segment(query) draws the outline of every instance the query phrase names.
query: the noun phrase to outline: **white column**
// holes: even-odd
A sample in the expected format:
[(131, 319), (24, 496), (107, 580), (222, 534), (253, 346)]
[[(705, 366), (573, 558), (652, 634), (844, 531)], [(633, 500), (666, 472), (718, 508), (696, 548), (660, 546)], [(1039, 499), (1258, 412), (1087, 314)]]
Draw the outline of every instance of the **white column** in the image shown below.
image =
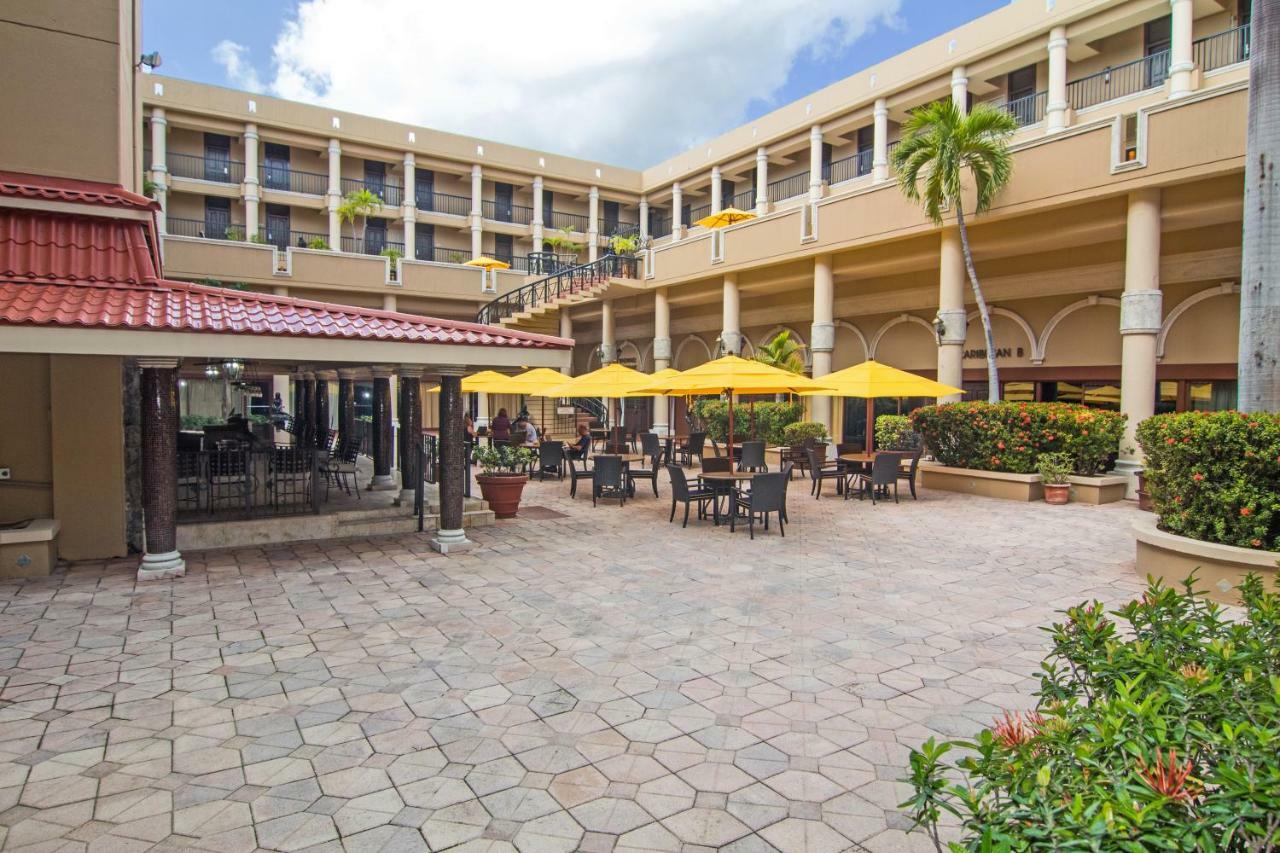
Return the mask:
[(885, 98), (878, 98), (874, 106), (873, 145), (873, 157), (872, 170), (874, 182), (880, 182), (888, 179), (888, 113), (887, 102)]
[(338, 208), (342, 201), (341, 184), (341, 146), (339, 140), (335, 138), (329, 140), (328, 150), (329, 162), (328, 190), (327, 194), (329, 223), (329, 237), (328, 241), (330, 248), (336, 251), (341, 249), (341, 222), (338, 215)]
[(961, 114), (966, 114), (968, 107), (968, 81), (965, 66), (960, 66), (953, 69), (951, 81), (952, 103), (960, 110)]
[(756, 154), (756, 215), (765, 215), (768, 211), (768, 155), (765, 147), (758, 147)]
[(157, 214), (157, 228), (161, 234), (166, 233), (167, 227), (166, 219), (168, 182), (167, 177), (167, 156), (166, 152), (167, 136), (167, 119), (163, 108), (153, 108), (151, 115), (152, 161), (150, 165), (151, 179), (155, 187), (154, 192), (156, 200), (162, 208)]
[(740, 298), (736, 274), (726, 274), (723, 279), (722, 312), (722, 325), (721, 340), (726, 354), (740, 355), (742, 351), (742, 336), (740, 328)]
[(682, 222), (683, 212), (682, 188), (679, 181), (673, 183), (672, 190), (672, 227), (671, 238), (673, 242), (683, 237), (683, 231), (684, 223)]
[(479, 258), (482, 254), (483, 236), (482, 213), (482, 172), (480, 164), (473, 164), (471, 172), (471, 202), (472, 206), (470, 215), (471, 247), (472, 258)]
[(490, 416), (489, 395), (485, 392), (477, 392), (477, 409), (476, 424), (477, 428), (482, 426), (487, 427), (490, 421)]
[(722, 174), (718, 165), (712, 167), (710, 176), (711, 190), (711, 213), (716, 213), (723, 209), (722, 182)]
[(1193, 73), (1195, 66), (1193, 59), (1193, 0), (1171, 0), (1170, 90), (1170, 98), (1180, 98), (1191, 94), (1194, 88)]
[(602, 365), (612, 363), (616, 360), (617, 356), (615, 336), (615, 321), (613, 304), (611, 300), (606, 300), (601, 303), (601, 347), (600, 352)]
[(1156, 341), (1162, 322), (1162, 296), (1160, 288), (1159, 263), (1161, 243), (1161, 197), (1159, 188), (1132, 191), (1128, 198), (1124, 291), (1121, 300), (1120, 330), (1122, 349), (1120, 410), (1128, 417), (1115, 469), (1130, 476), (1129, 494), (1136, 492), (1136, 480), (1130, 475), (1142, 466), (1142, 456), (1135, 439), (1137, 424), (1154, 414), (1156, 386)]
[(599, 246), (599, 191), (597, 186), (591, 186), (589, 193), (588, 252), (588, 261), (597, 261)]
[(533, 209), (531, 226), (532, 230), (533, 251), (538, 252), (543, 251), (544, 219), (543, 199), (544, 183), (542, 176), (535, 176), (533, 180)]
[[(569, 309), (567, 305), (562, 305), (559, 310), (559, 337), (573, 339), (573, 320)], [(566, 375), (572, 375), (572, 366), (571, 364), (561, 368), (561, 372)]]
[[(967, 335), (967, 315), (964, 305), (965, 273), (962, 248), (958, 228), (949, 225), (941, 230), (939, 297), (937, 316), (943, 327), (938, 342), (938, 366), (937, 381), (956, 387), (961, 387), (963, 379), (963, 350)], [(940, 403), (960, 401), (959, 394), (939, 398)]]
[(823, 147), (823, 138), (820, 126), (814, 125), (810, 131), (810, 200), (815, 202), (821, 199), (823, 195), (822, 155)]
[[(832, 256), (827, 253), (814, 257), (813, 310), (813, 320), (811, 328), (810, 349), (812, 360), (812, 377), (817, 379), (831, 372), (835, 330), (834, 321), (834, 290), (832, 264)], [(829, 436), (833, 435), (832, 398), (828, 396), (812, 397), (812, 419), (825, 425)]]
[(259, 136), (256, 124), (246, 123), (243, 138), (245, 153), (245, 170), (243, 182), (243, 189), (245, 209), (245, 231), (246, 239), (252, 241), (259, 232), (260, 197), (259, 176)]
[[(671, 367), (672, 347), (670, 335), (670, 312), (667, 287), (655, 289), (654, 316), (653, 362), (654, 373)], [(654, 396), (653, 401), (654, 418), (652, 428), (653, 432), (662, 436), (669, 435), (671, 431), (668, 400), (663, 396)]]
[(382, 310), (387, 311), (394, 312), (398, 310), (398, 304), (397, 295), (393, 293), (384, 294), (382, 298)]
[(1067, 74), (1067, 50), (1068, 44), (1065, 27), (1059, 26), (1051, 30), (1048, 45), (1048, 88), (1046, 108), (1046, 133), (1053, 133), (1065, 129), (1068, 125)]
[(647, 195), (641, 194), (638, 205), (639, 231), (642, 242), (647, 240), (649, 236), (649, 207), (647, 199)]
[(404, 156), (404, 186), (402, 204), (402, 213), (405, 251), (405, 258), (416, 259), (416, 159), (413, 152), (406, 152)]
[(272, 289), (272, 293), (277, 296), (288, 297), (289, 295), (289, 287), (286, 285), (274, 285)]

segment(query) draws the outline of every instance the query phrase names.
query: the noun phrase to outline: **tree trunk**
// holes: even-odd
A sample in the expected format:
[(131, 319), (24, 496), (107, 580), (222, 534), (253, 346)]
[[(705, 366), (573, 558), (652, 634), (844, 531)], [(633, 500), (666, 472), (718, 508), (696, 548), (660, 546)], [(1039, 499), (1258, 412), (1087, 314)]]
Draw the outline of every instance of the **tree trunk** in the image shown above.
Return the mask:
[(1280, 138), (1280, 12), (1272, 2), (1260, 2), (1253, 5), (1252, 22), (1247, 147), (1245, 180), (1238, 371), (1238, 408), (1247, 412), (1280, 411), (1280, 321), (1280, 269), (1280, 190), (1275, 167)]
[(986, 344), (986, 354), (989, 390), (988, 399), (991, 403), (1000, 402), (1000, 390), (993, 333), (989, 310), (976, 273), (971, 253), (964, 216), (962, 203), (958, 198), (955, 203), (965, 265), (978, 308), (984, 331)]

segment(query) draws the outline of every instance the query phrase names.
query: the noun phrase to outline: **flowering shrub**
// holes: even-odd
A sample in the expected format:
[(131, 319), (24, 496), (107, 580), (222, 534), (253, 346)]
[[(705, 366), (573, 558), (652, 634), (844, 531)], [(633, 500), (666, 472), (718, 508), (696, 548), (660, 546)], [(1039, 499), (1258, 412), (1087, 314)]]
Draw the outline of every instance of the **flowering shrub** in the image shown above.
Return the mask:
[[(936, 827), (944, 812), (959, 819), (961, 837), (952, 850), (1275, 850), (1280, 841), (1280, 596), (1266, 591), (1256, 575), (1241, 585), (1244, 619), (1230, 619), (1219, 606), (1194, 593), (1152, 583), (1142, 598), (1109, 615), (1098, 602), (1067, 609), (1065, 621), (1052, 627), (1052, 652), (1043, 665), (1038, 705), (1033, 712), (1007, 712), (971, 741), (927, 742), (909, 758), (914, 796), (902, 805), (942, 850)], [(953, 749), (967, 753), (951, 766), (944, 761)]]
[(1093, 475), (1106, 470), (1113, 454), (1117, 453), (1126, 417), (1119, 413), (1066, 403), (1009, 403), (963, 402), (919, 408), (911, 414), (913, 424), (936, 459), (947, 466), (1014, 473), (1034, 473), (1039, 455), (1047, 453), (1067, 453), (1074, 474)]
[(1224, 410), (1220, 412), (1192, 412), (1158, 415), (1138, 424), (1137, 438), (1147, 457), (1144, 470), (1145, 490), (1152, 495), (1162, 528), (1174, 534), (1228, 545), (1280, 552), (1280, 413), (1247, 414)]

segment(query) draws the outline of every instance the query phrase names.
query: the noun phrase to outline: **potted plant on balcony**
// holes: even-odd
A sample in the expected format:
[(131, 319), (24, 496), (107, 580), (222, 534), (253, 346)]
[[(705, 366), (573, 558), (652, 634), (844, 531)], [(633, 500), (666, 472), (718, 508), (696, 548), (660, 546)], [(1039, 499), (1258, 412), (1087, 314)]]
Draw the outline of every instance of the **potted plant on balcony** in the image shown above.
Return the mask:
[(1037, 472), (1040, 474), (1046, 503), (1059, 505), (1068, 503), (1070, 485), (1068, 479), (1072, 472), (1072, 465), (1070, 457), (1063, 452), (1041, 454), (1037, 460)]
[(305, 248), (316, 250), (328, 250), (331, 248), (327, 240), (319, 237), (314, 237), (307, 241)]
[(564, 226), (543, 239), (544, 243), (551, 246), (556, 255), (558, 260), (562, 257), (568, 257), (569, 266), (575, 264), (579, 253), (584, 249), (584, 244), (575, 241), (572, 237), (572, 229), (568, 226)]
[(386, 247), (380, 253), (380, 255), (389, 259), (390, 276), (392, 280), (397, 279), (397, 266), (399, 259), (403, 257), (403, 252), (393, 247)]
[(528, 469), (536, 457), (532, 450), (508, 445), (477, 446), (474, 453), (476, 463), (480, 466), (481, 472), (477, 477), (483, 497), (497, 518), (516, 518), (524, 486), (528, 479)]
[(620, 234), (616, 234), (609, 238), (609, 248), (612, 254), (622, 257), (632, 257), (641, 249), (641, 239), (639, 234), (632, 234), (626, 235)]

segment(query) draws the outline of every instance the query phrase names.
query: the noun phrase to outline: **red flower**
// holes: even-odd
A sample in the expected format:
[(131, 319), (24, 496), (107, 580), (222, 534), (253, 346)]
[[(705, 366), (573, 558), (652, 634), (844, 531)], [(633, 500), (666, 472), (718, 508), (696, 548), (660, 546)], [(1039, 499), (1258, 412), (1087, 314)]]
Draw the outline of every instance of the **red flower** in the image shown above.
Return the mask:
[(1203, 481), (1205, 479), (1203, 474), (1196, 472), (1198, 473), (1194, 473), (1192, 478), (1197, 482)]
[(1262, 546), (1262, 540), (1257, 538), (1253, 538), (1251, 542), (1252, 547), (1258, 548)]
[(1176, 751), (1171, 748), (1165, 757), (1158, 747), (1155, 754), (1155, 763), (1150, 768), (1143, 759), (1139, 759), (1140, 770), (1139, 775), (1147, 785), (1160, 795), (1184, 803), (1189, 802), (1199, 794), (1199, 787), (1190, 776), (1194, 764), (1189, 760), (1185, 764), (1177, 761)]
[(1170, 437), (1166, 439), (1166, 444), (1169, 445), (1173, 445), (1176, 443), (1176, 439)]
[(1253, 510), (1249, 507), (1242, 507), (1239, 512), (1241, 516), (1248, 516), (1252, 514)]
[(1045, 719), (1037, 712), (1027, 712), (1024, 717), (1023, 712), (1015, 712), (1011, 714), (1006, 710), (1002, 718), (995, 718), (992, 733), (996, 740), (1007, 748), (1012, 749), (1019, 747), (1031, 741), (1037, 735), (1039, 727), (1043, 725)]
[(997, 442), (997, 447), (1002, 450), (1005, 449), (1005, 442), (1001, 440)]

